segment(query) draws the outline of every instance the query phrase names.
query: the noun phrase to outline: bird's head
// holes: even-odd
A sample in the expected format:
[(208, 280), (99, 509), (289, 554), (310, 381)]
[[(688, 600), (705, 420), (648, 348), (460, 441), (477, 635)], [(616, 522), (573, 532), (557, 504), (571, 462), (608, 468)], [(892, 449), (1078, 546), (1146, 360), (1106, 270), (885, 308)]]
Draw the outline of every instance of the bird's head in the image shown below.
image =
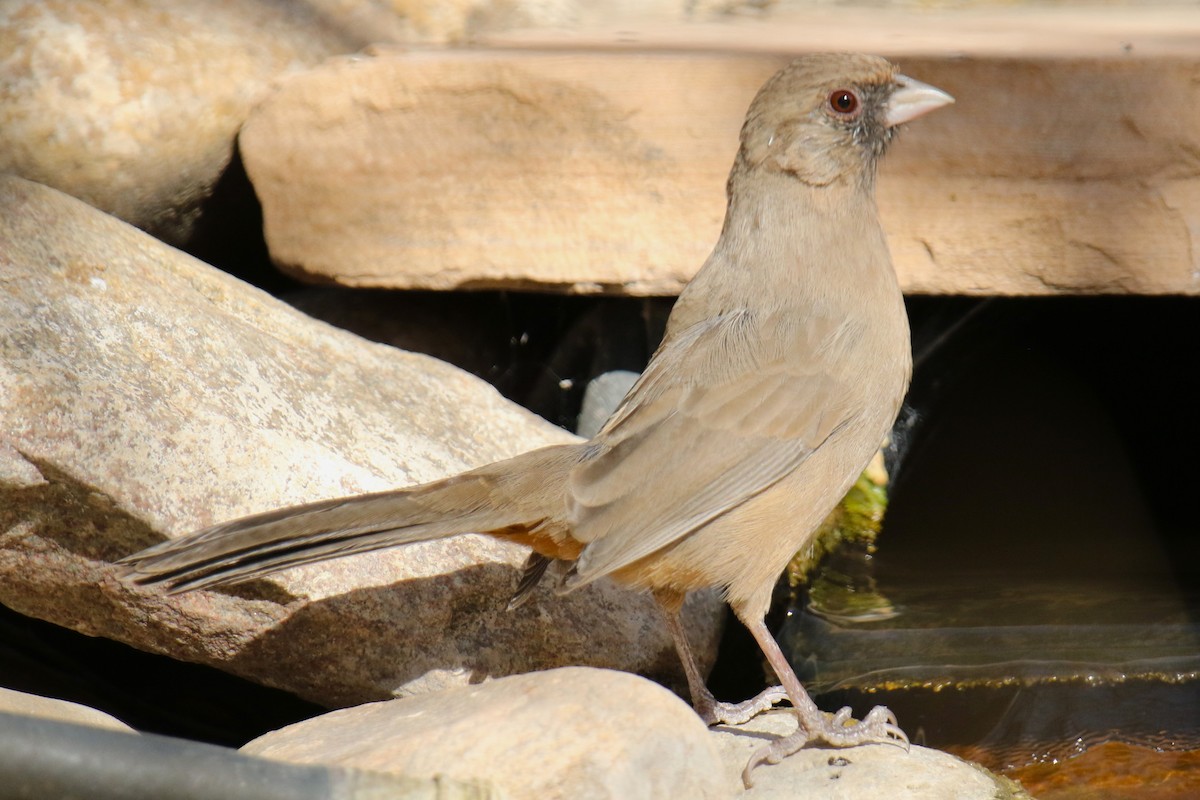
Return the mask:
[(834, 53), (809, 55), (795, 61), (768, 80), (751, 103), (742, 132), (739, 159), (743, 169), (765, 169), (789, 173), (805, 183), (820, 186), (847, 181), (871, 185), (877, 160), (891, 139), (897, 125), (954, 101), (947, 93), (899, 74), (895, 66), (882, 58), (866, 55)]

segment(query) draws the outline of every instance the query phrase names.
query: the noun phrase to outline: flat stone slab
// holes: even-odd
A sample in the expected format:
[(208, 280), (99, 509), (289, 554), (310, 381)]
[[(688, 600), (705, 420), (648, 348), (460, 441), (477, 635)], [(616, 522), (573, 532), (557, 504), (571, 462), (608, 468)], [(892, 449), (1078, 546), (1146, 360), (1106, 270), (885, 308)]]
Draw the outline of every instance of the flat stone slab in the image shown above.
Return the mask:
[[(384, 49), (374, 56), (335, 59), (286, 81), (249, 118), (239, 138), (246, 168), (262, 203), (267, 244), (276, 263), (295, 277), (350, 286), (440, 289), (489, 287), (641, 295), (675, 295), (703, 262), (718, 237), (725, 206), (724, 188), (746, 106), (763, 81), (791, 58), (757, 53), (453, 51), (403, 53)], [(1200, 68), (1191, 57), (903, 57), (904, 72), (956, 96), (956, 106), (906, 127), (881, 167), (878, 190), (881, 214), (903, 287), (909, 293), (992, 295), (1200, 293), (1200, 177), (1187, 154), (1200, 148)]]

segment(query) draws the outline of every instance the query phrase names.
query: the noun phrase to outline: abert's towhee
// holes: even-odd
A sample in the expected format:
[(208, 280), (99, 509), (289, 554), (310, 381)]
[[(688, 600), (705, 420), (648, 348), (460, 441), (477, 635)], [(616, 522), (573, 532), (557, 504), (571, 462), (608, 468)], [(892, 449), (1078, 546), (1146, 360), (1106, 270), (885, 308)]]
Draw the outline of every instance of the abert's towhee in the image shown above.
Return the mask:
[[(745, 768), (779, 760), (811, 741), (841, 746), (880, 741), (908, 742), (890, 711), (878, 706), (856, 723), (846, 708), (829, 718), (813, 704), (764, 623), (773, 585), (793, 554), (804, 547), (880, 446), (896, 417), (912, 371), (907, 316), (874, 201), (876, 165), (898, 125), (953, 101), (949, 94), (901, 75), (884, 59), (847, 53), (801, 57), (767, 81), (749, 107), (728, 185), (728, 211), (714, 251), (674, 304), (663, 341), (642, 375), (601, 430), (587, 443), (552, 446), (429, 484), (267, 512), (213, 527), (145, 550), (124, 560), (131, 579), (184, 591), (240, 581), (301, 564), (468, 532), (479, 532), (528, 545), (533, 550), (519, 596), (535, 584), (551, 561), (567, 562), (558, 581), (563, 592), (604, 577), (653, 593), (663, 608), (687, 675), (694, 706), (705, 722), (737, 724), (787, 698), (799, 717), (798, 731), (760, 748)], [(783, 684), (741, 704), (719, 703), (707, 689), (677, 617), (687, 591), (720, 586), (734, 612), (752, 633)]]

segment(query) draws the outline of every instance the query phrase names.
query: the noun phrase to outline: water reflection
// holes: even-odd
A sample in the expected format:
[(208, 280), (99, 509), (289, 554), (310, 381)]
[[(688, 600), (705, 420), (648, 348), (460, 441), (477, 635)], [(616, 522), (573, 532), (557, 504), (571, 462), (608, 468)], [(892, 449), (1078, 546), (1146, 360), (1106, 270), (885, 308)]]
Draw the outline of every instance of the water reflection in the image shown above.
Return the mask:
[[(926, 577), (913, 583), (890, 582), (870, 592), (841, 591), (856, 598), (854, 607), (830, 605), (829, 577), (823, 574), (814, 582), (813, 593), (817, 599), (789, 617), (782, 633), (807, 684), (815, 691), (1020, 685), (1072, 682), (1104, 686), (1136, 679), (1182, 684), (1200, 678), (1200, 625), (1194, 621), (1199, 605), (1187, 602), (1172, 586), (1165, 590), (1136, 583), (1074, 581), (1014, 583), (999, 576), (946, 577), (940, 581)], [(857, 619), (852, 612), (860, 606), (870, 611)], [(872, 603), (858, 599), (863, 596), (882, 599)]]
[[(1015, 584), (975, 575), (972, 579), (875, 584), (873, 594), (885, 597), (892, 614), (884, 619), (869, 613), (856, 620), (842, 606), (829, 610), (809, 605), (792, 611), (781, 633), (802, 676), (826, 709), (848, 704), (859, 710), (882, 702), (894, 710), (915, 742), (944, 749), (1021, 780), (1038, 798), (1117, 797), (1145, 800), (1179, 800), (1200, 796), (1200, 625), (1194, 622), (1200, 605), (1176, 593), (1145, 586), (1092, 583)], [(852, 593), (843, 586), (834, 594), (821, 590), (822, 576), (812, 584), (816, 595), (835, 598)], [(1137, 778), (1154, 791), (1131, 790), (1127, 783)], [(881, 607), (880, 602), (865, 602), (860, 607)]]
[(892, 707), (913, 740), (958, 752), (1045, 788), (1029, 787), (1037, 797), (1119, 797), (1140, 800), (1200, 797), (1200, 534), (1195, 515), (1195, 486), (1200, 484), (1200, 391), (1194, 378), (1200, 343), (1194, 331), (1200, 300), (1122, 298), (992, 302), (967, 325), (950, 328), (940, 316), (947, 304), (929, 297), (910, 305), (919, 353), (924, 309), (939, 346), (922, 357), (909, 401), (915, 409), (903, 431), (898, 476), (875, 556), (853, 550), (823, 564), (780, 632), (794, 663), (826, 708), (848, 703), (861, 711), (881, 701)]

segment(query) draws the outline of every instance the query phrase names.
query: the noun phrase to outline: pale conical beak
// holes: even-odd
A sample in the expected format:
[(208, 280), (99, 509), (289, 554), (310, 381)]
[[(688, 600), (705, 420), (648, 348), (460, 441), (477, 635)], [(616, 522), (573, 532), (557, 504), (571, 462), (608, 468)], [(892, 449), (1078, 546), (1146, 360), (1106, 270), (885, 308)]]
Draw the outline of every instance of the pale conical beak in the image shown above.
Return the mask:
[(909, 121), (945, 105), (954, 103), (954, 98), (946, 92), (903, 75), (896, 75), (898, 87), (887, 101), (883, 122), (889, 128)]

